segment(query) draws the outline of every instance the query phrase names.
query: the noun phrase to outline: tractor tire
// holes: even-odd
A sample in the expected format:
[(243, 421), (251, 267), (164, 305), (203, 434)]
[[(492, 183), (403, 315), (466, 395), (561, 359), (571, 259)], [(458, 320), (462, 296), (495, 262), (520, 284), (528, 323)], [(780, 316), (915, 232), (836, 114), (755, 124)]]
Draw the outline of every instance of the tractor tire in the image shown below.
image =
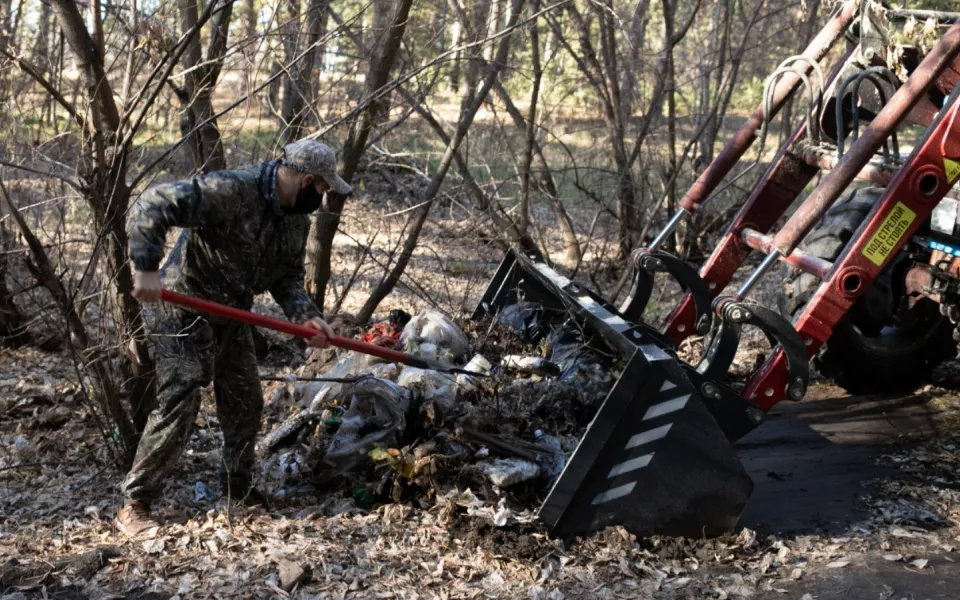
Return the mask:
[[(909, 263), (906, 251), (902, 250), (890, 263), (835, 328), (832, 335), (812, 362), (818, 372), (849, 392), (855, 394), (906, 392), (916, 390), (940, 363), (955, 358), (957, 350), (953, 335), (954, 325), (941, 314), (937, 303), (922, 298), (910, 310), (907, 320), (898, 324), (892, 319), (904, 293), (904, 279)], [(808, 235), (803, 246), (806, 251), (832, 262), (839, 257), (883, 192), (883, 188), (865, 188), (851, 191), (827, 212), (818, 227)], [(788, 318), (792, 318), (804, 308), (821, 284), (817, 277), (785, 266), (780, 310)]]

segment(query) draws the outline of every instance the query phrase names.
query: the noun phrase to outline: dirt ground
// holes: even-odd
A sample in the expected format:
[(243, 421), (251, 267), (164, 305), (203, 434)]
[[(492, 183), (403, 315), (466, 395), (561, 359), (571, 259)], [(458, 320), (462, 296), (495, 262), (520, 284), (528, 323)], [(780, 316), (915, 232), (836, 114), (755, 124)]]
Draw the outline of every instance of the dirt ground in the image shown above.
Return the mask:
[[(249, 509), (194, 497), (193, 483), (215, 479), (216, 419), (207, 401), (196, 433), (159, 507), (165, 528), (145, 539), (129, 540), (116, 536), (109, 521), (121, 503), (114, 490), (119, 476), (104, 451), (95, 421), (71, 398), (66, 357), (28, 351), (0, 358), (13, 367), (1, 382), (0, 438), (4, 443), (0, 461), (0, 582), (15, 567), (41, 567), (27, 583), (6, 591), (2, 598), (417, 598), (898, 598), (957, 598), (960, 501), (960, 438), (955, 433), (960, 396), (932, 386), (910, 397), (850, 397), (826, 383), (813, 388), (804, 403), (779, 405), (770, 420), (738, 444), (738, 454), (756, 483), (754, 495), (733, 535), (713, 540), (638, 539), (615, 527), (577, 540), (550, 540), (530, 521), (502, 527), (441, 502), (425, 510), (415, 502), (363, 510), (344, 498), (324, 498), (322, 493), (293, 498), (274, 510)], [(58, 567), (57, 560), (97, 549), (112, 551), (103, 566)], [(279, 575), (293, 563), (308, 575), (291, 593), (281, 590)]]
[[(472, 489), (462, 486), (431, 498), (366, 508), (349, 494), (314, 488), (290, 490), (271, 511), (226, 504), (215, 482), (220, 433), (212, 398), (207, 392), (194, 433), (156, 508), (164, 528), (133, 541), (117, 536), (110, 522), (122, 503), (116, 489), (122, 474), (103, 439), (110, 431), (81, 400), (72, 356), (29, 349), (0, 351), (0, 598), (136, 599), (239, 598), (528, 598), (534, 600), (574, 598), (882, 598), (960, 598), (960, 480), (960, 395), (949, 390), (953, 367), (945, 369), (943, 388), (930, 386), (909, 397), (851, 397), (821, 381), (801, 404), (780, 404), (769, 421), (738, 444), (738, 454), (755, 482), (755, 491), (734, 533), (717, 539), (638, 538), (617, 527), (580, 539), (549, 539), (527, 511), (515, 512), (504, 527), (493, 524), (491, 509), (471, 501)], [(454, 198), (430, 222), (405, 278), (377, 316), (397, 307), (413, 312), (432, 305), (459, 316), (471, 311), (502, 253), (475, 222), (459, 212)], [(370, 179), (346, 216), (343, 235), (338, 236), (333, 298), (344, 313), (355, 312), (378, 281), (401, 237), (409, 204), (381, 201), (409, 184), (403, 178)], [(611, 251), (609, 231), (600, 227), (588, 242), (581, 277), (610, 288), (621, 272), (604, 265)], [(290, 407), (275, 401), (275, 386), (266, 388), (265, 434), (277, 426)], [(288, 348), (261, 364), (261, 375), (280, 374), (302, 357)], [(777, 276), (771, 273), (754, 299), (775, 307)], [(654, 300), (653, 321), (674, 303), (677, 289), (665, 288)], [(745, 371), (765, 349), (762, 344), (746, 344), (737, 364)], [(555, 230), (538, 232), (552, 249), (560, 246)], [(62, 257), (68, 264), (83, 266), (84, 254), (80, 250)], [(264, 299), (256, 310), (279, 317), (276, 305)], [(87, 307), (92, 320), (102, 318), (95, 301)], [(209, 496), (196, 490), (199, 482), (209, 489)]]

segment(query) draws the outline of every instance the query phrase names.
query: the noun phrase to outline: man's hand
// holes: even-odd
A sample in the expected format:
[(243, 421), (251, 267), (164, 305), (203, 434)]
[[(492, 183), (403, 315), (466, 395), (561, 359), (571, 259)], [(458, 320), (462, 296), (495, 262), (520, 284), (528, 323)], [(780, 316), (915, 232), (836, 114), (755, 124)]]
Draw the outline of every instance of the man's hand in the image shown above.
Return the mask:
[(138, 270), (134, 272), (132, 296), (140, 302), (156, 302), (160, 300), (162, 289), (159, 277), (157, 271), (140, 271)]
[(325, 321), (317, 317), (305, 321), (302, 325), (317, 330), (318, 334), (307, 341), (309, 345), (316, 348), (325, 348), (329, 346), (329, 339), (334, 336), (333, 330)]

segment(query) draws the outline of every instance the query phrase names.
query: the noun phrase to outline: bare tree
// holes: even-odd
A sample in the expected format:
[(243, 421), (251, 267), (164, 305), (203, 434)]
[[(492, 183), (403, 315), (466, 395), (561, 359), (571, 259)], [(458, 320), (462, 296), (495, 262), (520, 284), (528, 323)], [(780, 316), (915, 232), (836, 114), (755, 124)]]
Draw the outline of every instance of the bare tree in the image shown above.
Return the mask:
[(368, 321), (382, 300), (387, 297), (399, 281), (412, 255), (429, 212), (458, 150), (478, 111), (485, 101), (486, 97), (506, 63), (510, 45), (511, 36), (509, 32), (515, 28), (525, 0), (513, 0), (510, 17), (505, 28), (508, 32), (501, 40), (494, 60), (489, 66), (482, 85), (466, 108), (461, 111), (456, 130), (449, 143), (437, 169), (424, 193), (422, 201), (423, 205), (413, 217), (413, 224), (404, 243), (403, 249), (391, 271), (373, 292), (360, 311), (357, 317), (360, 322)]
[[(380, 52), (371, 61), (366, 79), (362, 102), (366, 102), (366, 106), (351, 123), (350, 130), (342, 155), (342, 177), (349, 182), (355, 174), (366, 147), (367, 140), (374, 125), (375, 116), (382, 111), (378, 93), (387, 83), (406, 28), (412, 0), (397, 0), (391, 24), (380, 47)], [(308, 247), (308, 256), (311, 266), (308, 276), (308, 286), (316, 304), (322, 311), (327, 287), (330, 278), (333, 240), (336, 234), (346, 197), (331, 191), (327, 194), (324, 208), (319, 212), (313, 226)]]
[[(281, 133), (281, 143), (287, 143), (299, 139), (314, 103), (313, 96), (316, 84), (315, 77), (316, 73), (315, 66), (319, 43), (324, 31), (330, 0), (304, 0), (305, 4), (304, 19), (306, 23), (306, 33), (302, 35), (298, 32), (295, 38), (288, 40), (288, 62), (301, 51), (307, 52), (290, 70), (288, 78), (285, 83), (282, 116), (284, 126)], [(290, 0), (292, 22), (298, 22), (297, 0)]]
[[(227, 45), (228, 29), (232, 12), (233, 2), (227, 2), (215, 14), (206, 57), (202, 56), (199, 37), (193, 36), (187, 41), (183, 61), (186, 83), (183, 88), (176, 88), (176, 92), (183, 106), (184, 112), (181, 122), (181, 133), (185, 136), (189, 135), (191, 139), (189, 146), (196, 170), (207, 172), (226, 169), (226, 161), (220, 132), (213, 114), (212, 97), (219, 78)], [(182, 35), (197, 26), (199, 15), (197, 0), (179, 0)]]

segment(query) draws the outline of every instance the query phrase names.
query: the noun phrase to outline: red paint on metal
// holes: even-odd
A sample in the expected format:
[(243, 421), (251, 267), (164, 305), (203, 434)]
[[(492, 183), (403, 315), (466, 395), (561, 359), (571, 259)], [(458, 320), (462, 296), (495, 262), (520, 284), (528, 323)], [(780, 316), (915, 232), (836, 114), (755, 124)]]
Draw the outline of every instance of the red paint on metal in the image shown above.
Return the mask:
[[(887, 168), (881, 165), (873, 164), (867, 164), (856, 176), (856, 180), (866, 181), (885, 187), (892, 180), (895, 173), (895, 169)], [(802, 156), (805, 162), (809, 165), (817, 167), (824, 171), (828, 171), (836, 167), (838, 160), (834, 152), (823, 150), (816, 150), (807, 148), (803, 150)]]
[[(763, 107), (758, 107), (753, 113), (748, 121), (726, 145), (700, 176), (680, 201), (681, 208), (694, 213), (703, 201), (712, 193), (754, 142), (763, 120)], [(857, 2), (847, 1), (834, 13), (821, 31), (801, 54), (818, 62), (824, 58), (836, 42), (841, 38), (857, 12)], [(780, 78), (774, 90), (772, 106), (772, 114), (767, 117), (771, 120), (800, 85), (800, 78), (795, 74), (789, 73)], [(808, 63), (798, 61), (798, 65), (806, 74), (811, 71)]]
[(828, 173), (817, 187), (774, 238), (774, 246), (784, 255), (790, 254), (813, 228), (825, 212), (830, 208), (896, 129), (910, 111), (926, 94), (937, 78), (960, 55), (960, 25), (953, 25), (893, 96), (840, 160), (835, 168)]
[[(801, 250), (797, 249), (789, 257), (781, 257), (781, 261), (791, 265), (807, 273), (815, 274), (819, 279), (825, 279), (829, 271), (833, 266), (831, 262)], [(745, 228), (741, 235), (742, 240), (751, 248), (768, 254), (772, 249), (772, 243), (773, 237), (750, 228)]]
[[(280, 332), (309, 339), (319, 334), (316, 330), (305, 326), (257, 314), (247, 311), (167, 290), (162, 290), (161, 300), (201, 312), (212, 314), (251, 325), (270, 329)], [(328, 341), (332, 346), (382, 358), (394, 362), (422, 365), (422, 361), (410, 355), (378, 346), (339, 336), (333, 336)]]
[[(779, 152), (740, 210), (713, 252), (700, 271), (700, 275), (708, 284), (711, 293), (715, 296), (722, 292), (749, 254), (750, 248), (740, 239), (740, 231), (748, 227), (764, 233), (770, 230), (807, 185), (819, 171), (818, 167), (809, 165), (788, 151), (806, 137), (806, 126), (802, 123), (793, 133), (789, 141)], [(678, 345), (694, 332), (695, 308), (692, 297), (686, 293), (681, 301), (674, 309), (665, 322), (663, 332)], [(855, 47), (851, 46), (829, 72), (826, 84), (826, 97), (830, 95), (846, 65), (855, 58)]]
[[(934, 207), (960, 178), (960, 173), (953, 173), (951, 180), (947, 180), (941, 141), (946, 135), (960, 137), (960, 120), (956, 117), (960, 108), (960, 101), (955, 101), (941, 120), (931, 129), (888, 187), (864, 230), (835, 265), (832, 278), (822, 283), (804, 310), (795, 321), (795, 326), (807, 345), (808, 355), (812, 357), (827, 340), (833, 329), (863, 292), (868, 289), (885, 264), (894, 256), (928, 218)], [(778, 402), (787, 398), (787, 364), (781, 348), (777, 348), (748, 383), (743, 395), (767, 411)], [(882, 228), (887, 217), (902, 204), (915, 214), (909, 225), (905, 224), (897, 230), (899, 236), (896, 241), (888, 240), (890, 249), (877, 266), (863, 252)], [(848, 273), (853, 268), (861, 277), (861, 284), (857, 292), (844, 294), (837, 289), (838, 276)], [(926, 196), (920, 191), (922, 173), (935, 175), (937, 183), (932, 194)]]

